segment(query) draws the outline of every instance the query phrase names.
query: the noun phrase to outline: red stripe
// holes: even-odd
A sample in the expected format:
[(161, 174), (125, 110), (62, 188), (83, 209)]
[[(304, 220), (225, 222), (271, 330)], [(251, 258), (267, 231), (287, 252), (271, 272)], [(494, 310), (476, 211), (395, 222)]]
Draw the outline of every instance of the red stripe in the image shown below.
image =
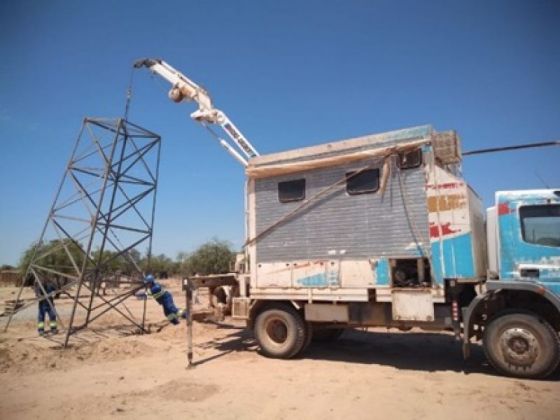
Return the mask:
[(509, 203), (507, 202), (503, 203), (499, 203), (498, 206), (498, 215), (506, 215), (511, 213), (512, 212), (510, 208), (509, 207)]
[(441, 236), (444, 236), (452, 234), (460, 231), (460, 229), (453, 230), (450, 226), (452, 224), (449, 222), (444, 224), (438, 225), (432, 222), (431, 224), (430, 222), (430, 237), (433, 238), (437, 238), (440, 236), (440, 232), (441, 232)]
[(432, 189), (449, 189), (462, 187), (465, 184), (461, 182), (449, 182), (451, 183), (435, 184), (437, 185), (427, 184), (426, 187), (427, 189), (431, 188)]

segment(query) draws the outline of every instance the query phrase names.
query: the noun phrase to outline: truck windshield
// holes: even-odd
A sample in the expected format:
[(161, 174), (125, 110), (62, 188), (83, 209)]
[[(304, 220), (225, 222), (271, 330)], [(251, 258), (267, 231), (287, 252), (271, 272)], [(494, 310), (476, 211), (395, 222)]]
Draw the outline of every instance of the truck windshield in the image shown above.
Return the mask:
[(560, 205), (535, 205), (533, 206), (522, 206), (519, 210), (521, 221), (523, 240), (530, 243), (547, 246), (560, 247)]

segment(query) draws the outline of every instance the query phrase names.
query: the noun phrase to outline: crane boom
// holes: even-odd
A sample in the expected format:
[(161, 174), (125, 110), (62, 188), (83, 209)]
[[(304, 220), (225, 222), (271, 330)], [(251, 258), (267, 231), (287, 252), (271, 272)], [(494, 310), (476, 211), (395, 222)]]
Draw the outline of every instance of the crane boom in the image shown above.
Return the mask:
[(211, 133), (216, 136), (222, 146), (237, 160), (245, 166), (248, 164), (248, 159), (260, 155), (249, 141), (233, 123), (224, 112), (214, 107), (208, 92), (177, 70), (164, 61), (159, 59), (140, 59), (134, 65), (135, 68), (145, 67), (169, 82), (172, 86), (168, 95), (170, 99), (177, 103), (185, 101), (195, 101), (198, 105), (198, 109), (190, 115), (192, 119), (200, 123), (208, 129), (208, 124), (220, 126), (231, 140), (237, 149), (225, 140), (217, 135), (210, 129)]

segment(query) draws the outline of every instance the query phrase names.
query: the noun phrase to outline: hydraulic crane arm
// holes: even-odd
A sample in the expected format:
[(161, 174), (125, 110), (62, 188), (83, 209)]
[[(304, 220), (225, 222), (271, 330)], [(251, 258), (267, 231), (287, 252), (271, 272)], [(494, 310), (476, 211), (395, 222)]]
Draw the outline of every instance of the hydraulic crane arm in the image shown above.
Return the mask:
[[(156, 74), (169, 82), (172, 86), (168, 95), (170, 99), (177, 103), (185, 101), (195, 101), (198, 105), (198, 109), (191, 114), (191, 118), (199, 122), (209, 129), (208, 124), (215, 124), (220, 126), (237, 147), (237, 151), (230, 143), (217, 136), (220, 143), (229, 153), (245, 166), (248, 164), (248, 159), (260, 155), (236, 126), (232, 122), (225, 113), (214, 107), (211, 99), (207, 91), (195, 83), (183, 74), (162, 60), (156, 59), (140, 59), (134, 65), (135, 68), (146, 67)], [(239, 151), (245, 155), (242, 156)]]

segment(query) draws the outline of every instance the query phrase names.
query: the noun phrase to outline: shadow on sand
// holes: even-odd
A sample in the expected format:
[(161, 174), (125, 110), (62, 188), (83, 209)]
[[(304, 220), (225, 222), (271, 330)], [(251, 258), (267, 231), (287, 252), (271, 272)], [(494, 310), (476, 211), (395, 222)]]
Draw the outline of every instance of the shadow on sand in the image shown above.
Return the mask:
[[(480, 344), (471, 344), (471, 357), (467, 360), (463, 359), (461, 343), (452, 336), (447, 334), (424, 332), (375, 332), (349, 329), (344, 332), (341, 338), (336, 341), (328, 343), (311, 343), (307, 350), (298, 358), (328, 361), (389, 366), (402, 370), (410, 370), (428, 372), (448, 371), (461, 372), (465, 374), (480, 373), (494, 376), (499, 375), (488, 363)], [(219, 340), (213, 340), (200, 344), (201, 347), (220, 352), (209, 358), (198, 361), (197, 364), (202, 364), (234, 352), (244, 351), (257, 352), (258, 346), (251, 332), (247, 329), (222, 324), (217, 327), (234, 331)], [(548, 380), (560, 380), (560, 368)]]

